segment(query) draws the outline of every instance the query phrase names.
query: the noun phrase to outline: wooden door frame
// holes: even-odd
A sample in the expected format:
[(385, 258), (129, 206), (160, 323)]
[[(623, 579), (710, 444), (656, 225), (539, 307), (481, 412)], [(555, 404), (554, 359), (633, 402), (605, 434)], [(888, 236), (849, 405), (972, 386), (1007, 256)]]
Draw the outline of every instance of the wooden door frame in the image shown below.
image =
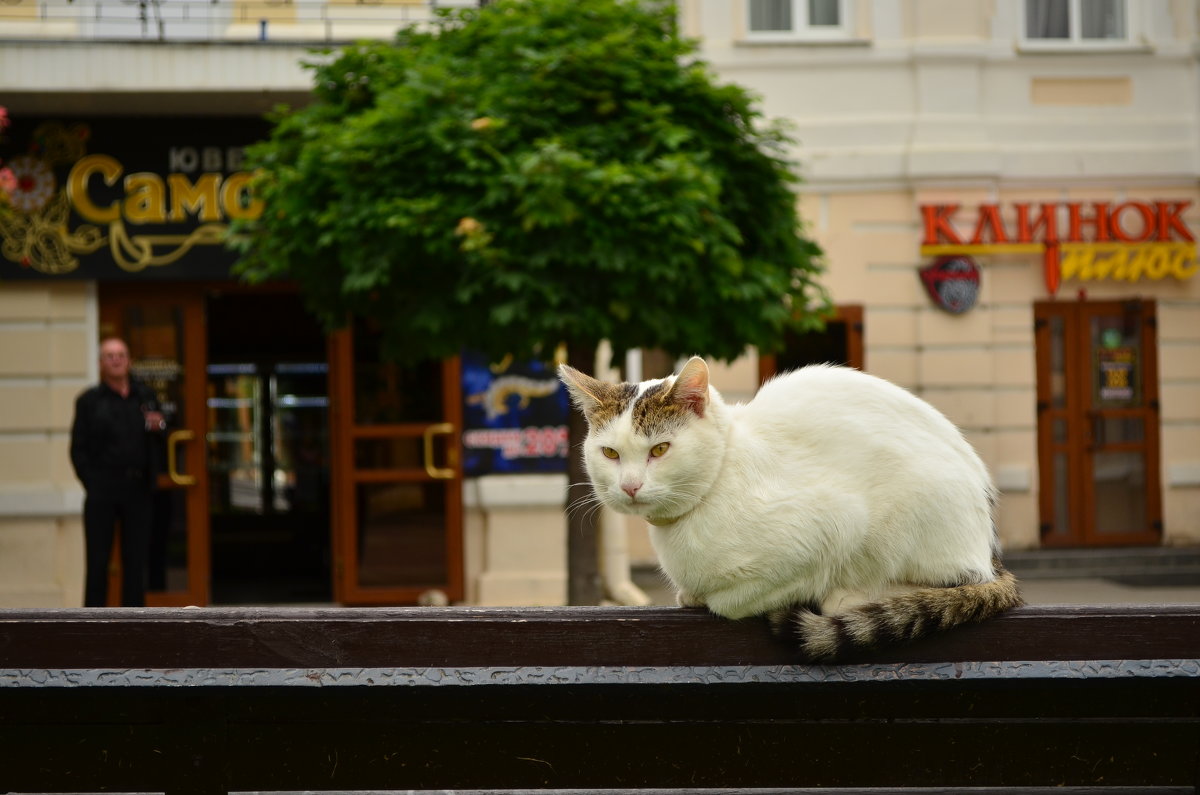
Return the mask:
[[(194, 438), (183, 445), (182, 450), (188, 474), (196, 479), (193, 486), (177, 486), (166, 476), (160, 476), (159, 488), (186, 488), (187, 568), (188, 587), (186, 591), (147, 592), (147, 606), (163, 606), (208, 605), (211, 591), (211, 563), (208, 495), (209, 488), (205, 449), (207, 430), (206, 391), (207, 340), (203, 290), (197, 284), (168, 283), (99, 285), (97, 295), (100, 336), (104, 337), (112, 333), (127, 339), (127, 331), (119, 317), (126, 307), (157, 303), (179, 304), (183, 311), (182, 323), (184, 370), (184, 415), (182, 428), (194, 432)], [(120, 563), (118, 549), (114, 543), (114, 566), (110, 566), (109, 600), (119, 604)]]
[[(1147, 299), (1084, 302), (1080, 306), (1082, 328), (1086, 328), (1091, 317), (1106, 314), (1101, 307), (1119, 305), (1126, 314), (1138, 314), (1141, 355), (1141, 406), (1132, 411), (1108, 410), (1140, 417), (1143, 421), (1145, 468), (1145, 492), (1147, 527), (1140, 531), (1118, 534), (1095, 535), (1093, 481), (1090, 459), (1082, 472), (1086, 506), (1088, 523), (1085, 527), (1085, 537), (1091, 544), (1108, 546), (1129, 545), (1156, 545), (1161, 543), (1162, 531), (1160, 452), (1160, 426), (1155, 301)], [(1090, 376), (1093, 364), (1086, 334), (1083, 333), (1080, 365), (1085, 371), (1085, 377)], [(1105, 411), (1091, 405), (1090, 377), (1082, 383), (1088, 384), (1088, 412)], [(1094, 444), (1089, 426), (1087, 444)]]
[(368, 587), (358, 585), (357, 529), (358, 523), (356, 492), (358, 484), (373, 482), (438, 482), (433, 479), (407, 472), (359, 472), (355, 467), (354, 446), (358, 439), (410, 435), (433, 423), (413, 423), (402, 426), (358, 426), (355, 420), (354, 369), (355, 365), (353, 329), (345, 328), (332, 333), (329, 338), (329, 369), (331, 484), (331, 508), (334, 600), (342, 604), (415, 604), (421, 595), (432, 588), (442, 588), (451, 601), (460, 601), (465, 593), (462, 486), (463, 474), (460, 446), (463, 423), (461, 360), (456, 356), (441, 363), (441, 381), (444, 415), (442, 421), (454, 425), (446, 467), (454, 470), (454, 478), (442, 481), (446, 489), (446, 509), (445, 526), (447, 583), (414, 586)]
[[(837, 305), (830, 316), (826, 318), (826, 322), (838, 322), (845, 323), (847, 327), (847, 365), (861, 370), (865, 369), (865, 361), (863, 335), (864, 329), (864, 309), (862, 305)], [(778, 373), (776, 354), (760, 354), (758, 358), (759, 385)]]
[[(1156, 305), (1152, 299), (1116, 299), (1078, 302), (1040, 301), (1034, 303), (1037, 407), (1037, 441), (1039, 476), (1039, 514), (1041, 545), (1047, 547), (1159, 545), (1162, 538), (1162, 511)], [(1093, 410), (1091, 393), (1092, 363), (1087, 320), (1094, 316), (1113, 313), (1114, 308), (1140, 316), (1142, 407), (1131, 412), (1144, 417), (1145, 490), (1147, 529), (1127, 533), (1098, 535), (1095, 531), (1091, 414)], [(1053, 461), (1055, 453), (1067, 454), (1069, 516), (1078, 529), (1061, 538), (1053, 535), (1054, 509)], [(1049, 319), (1056, 315), (1064, 318), (1064, 348), (1065, 406), (1059, 410), (1052, 406)], [(1053, 439), (1054, 421), (1066, 420), (1067, 440), (1058, 444)]]

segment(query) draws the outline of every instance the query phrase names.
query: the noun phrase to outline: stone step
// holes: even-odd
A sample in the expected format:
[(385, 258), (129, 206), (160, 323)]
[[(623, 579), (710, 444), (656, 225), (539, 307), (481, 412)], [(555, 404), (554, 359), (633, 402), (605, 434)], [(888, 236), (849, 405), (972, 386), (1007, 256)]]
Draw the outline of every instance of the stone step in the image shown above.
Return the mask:
[(1183, 585), (1200, 583), (1200, 547), (1137, 547), (1133, 548), (1048, 549), (1009, 551), (1004, 554), (1004, 563), (1018, 578), (1031, 579), (1072, 578), (1097, 578), (1114, 580), (1132, 585)]
[[(1132, 586), (1200, 586), (1200, 547), (1133, 547), (1129, 548), (1049, 549), (1005, 551), (1003, 558), (1005, 565), (1020, 579), (1104, 579)], [(661, 574), (654, 565), (638, 565), (633, 567), (633, 579), (642, 589), (670, 590)]]

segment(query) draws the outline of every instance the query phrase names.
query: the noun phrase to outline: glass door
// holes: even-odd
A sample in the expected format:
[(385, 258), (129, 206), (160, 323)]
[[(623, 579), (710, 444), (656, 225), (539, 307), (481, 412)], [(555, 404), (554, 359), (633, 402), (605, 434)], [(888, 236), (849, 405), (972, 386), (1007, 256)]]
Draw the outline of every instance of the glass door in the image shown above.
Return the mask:
[(211, 551), (211, 599), (214, 604), (326, 604), (333, 599), (331, 549), (328, 395), (328, 339), (316, 318), (305, 311), (300, 293), (285, 285), (251, 287), (220, 285), (207, 291), (206, 440)]
[(1154, 303), (1134, 300), (1121, 302), (1038, 303), (1035, 307), (1038, 378), (1038, 433), (1041, 480), (1042, 540), (1046, 546), (1091, 546), (1159, 543), (1161, 535), (1161, 495), (1159, 477), (1159, 412)]
[(210, 520), (213, 545), (212, 576), (213, 602), (222, 604), (328, 602), (332, 593), (330, 565), (327, 362), (262, 361), (208, 364), (208, 433), (206, 439), (210, 492)]
[[(118, 336), (129, 345), (133, 375), (156, 391), (168, 425), (158, 457), (161, 464), (154, 504), (147, 606), (205, 605), (209, 599), (208, 513), (207, 506), (208, 481), (204, 457), (205, 420), (204, 369), (206, 357), (202, 295), (174, 286), (169, 290), (123, 284), (111, 291), (102, 283), (99, 296), (101, 337)], [(110, 604), (119, 604), (119, 557), (114, 549), (114, 564), (110, 570)]]
[(264, 487), (262, 431), (262, 390), (257, 365), (252, 363), (208, 364), (208, 395), (206, 401), (209, 431), (206, 435), (210, 476), (210, 510), (212, 514), (235, 514), (241, 512), (258, 515), (264, 512)]
[(384, 361), (376, 335), (361, 325), (331, 337), (330, 406), (332, 435), (335, 569), (335, 599), (345, 604), (413, 604), (430, 591), (442, 591), (451, 601), (463, 598), (461, 427), (462, 402), (458, 358), (404, 367)]

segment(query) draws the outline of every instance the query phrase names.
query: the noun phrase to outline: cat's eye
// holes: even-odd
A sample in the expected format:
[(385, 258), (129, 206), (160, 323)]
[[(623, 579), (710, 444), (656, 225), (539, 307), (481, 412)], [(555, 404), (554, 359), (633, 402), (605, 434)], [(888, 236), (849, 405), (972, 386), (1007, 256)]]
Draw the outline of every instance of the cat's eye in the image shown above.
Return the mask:
[(663, 456), (671, 445), (667, 442), (661, 442), (650, 449), (650, 456), (655, 458)]
[(619, 459), (619, 453), (615, 449), (605, 446), (600, 448), (603, 455), (608, 458), (614, 460)]

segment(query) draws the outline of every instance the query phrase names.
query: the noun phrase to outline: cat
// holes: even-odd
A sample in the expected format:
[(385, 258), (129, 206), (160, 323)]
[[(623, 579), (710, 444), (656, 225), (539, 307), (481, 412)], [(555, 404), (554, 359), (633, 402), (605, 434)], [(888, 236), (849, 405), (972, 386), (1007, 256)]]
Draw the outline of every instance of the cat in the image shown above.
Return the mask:
[(585, 466), (597, 500), (616, 511), (645, 518), (660, 564), (683, 606), (702, 606), (730, 620), (765, 614), (777, 632), (794, 632), (804, 658), (823, 661), (903, 642), (964, 623), (980, 621), (1023, 603), (1014, 576), (1001, 565), (994, 523), (996, 492), (984, 463), (952, 423), (929, 404), (889, 381), (846, 367), (814, 364), (768, 380), (749, 403), (727, 405), (711, 383), (705, 360), (693, 356), (675, 376), (632, 384), (604, 383), (563, 364), (558, 373), (590, 427), (583, 448)]

